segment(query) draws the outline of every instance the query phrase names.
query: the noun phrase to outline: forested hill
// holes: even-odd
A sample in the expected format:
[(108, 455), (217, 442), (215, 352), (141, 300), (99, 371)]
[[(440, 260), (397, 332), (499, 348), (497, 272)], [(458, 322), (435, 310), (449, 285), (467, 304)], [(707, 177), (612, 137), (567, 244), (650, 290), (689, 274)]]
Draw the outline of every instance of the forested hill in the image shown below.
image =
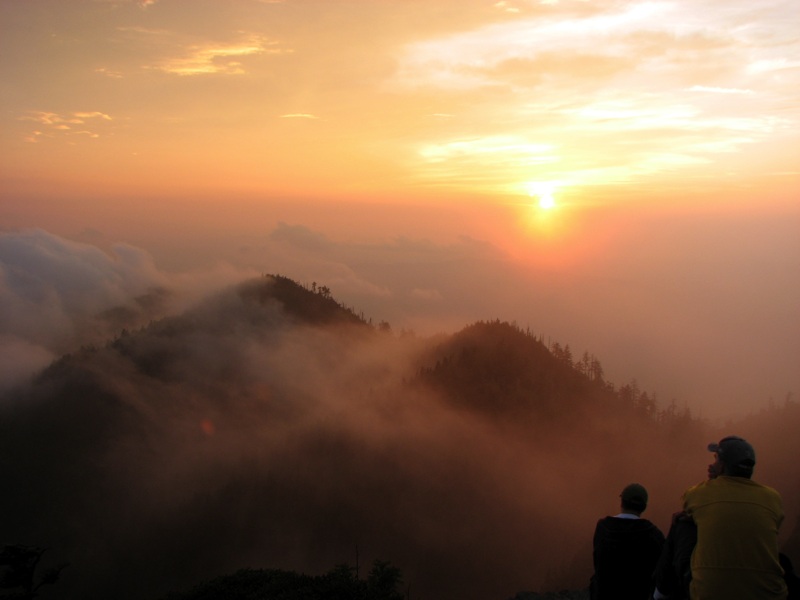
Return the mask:
[(336, 564), (385, 560), (400, 569), (415, 598), (490, 600), (512, 597), (517, 591), (583, 587), (591, 570), (590, 537), (596, 519), (617, 510), (619, 490), (632, 481), (641, 481), (651, 492), (650, 518), (665, 529), (685, 487), (703, 478), (708, 457), (704, 444), (731, 430), (752, 439), (760, 455), (756, 473), (781, 490), (787, 500), (787, 528), (795, 526), (800, 470), (783, 456), (796, 456), (798, 415), (793, 402), (720, 430), (698, 420), (681, 405), (662, 406), (632, 383), (619, 386), (605, 380), (599, 359), (587, 354), (575, 359), (567, 345), (544, 344), (541, 336), (498, 321), (475, 323), (456, 333), (432, 338), (393, 334), (388, 323), (375, 324), (335, 300), (327, 286), (302, 286), (284, 277), (268, 276), (226, 290), (192, 309), (61, 358), (29, 384), (0, 398), (0, 471), (3, 475), (4, 543), (48, 547), (43, 564), (69, 562), (56, 585), (41, 587), (40, 598), (144, 600), (243, 568), (273, 569), (320, 575)]
[(509, 421), (529, 431), (561, 425), (571, 429), (587, 430), (619, 418), (620, 412), (627, 415), (619, 425), (645, 427), (656, 424), (674, 434), (691, 430), (695, 423), (688, 405), (679, 406), (674, 401), (663, 407), (657, 404), (655, 394), (641, 390), (635, 380), (618, 387), (605, 379), (601, 361), (586, 351), (576, 362), (569, 346), (554, 342), (548, 348), (542, 337), (507, 322), (493, 321), (473, 323), (425, 353), (426, 364), (419, 369), (419, 380), (439, 392), (452, 405), (480, 413), (491, 419)]

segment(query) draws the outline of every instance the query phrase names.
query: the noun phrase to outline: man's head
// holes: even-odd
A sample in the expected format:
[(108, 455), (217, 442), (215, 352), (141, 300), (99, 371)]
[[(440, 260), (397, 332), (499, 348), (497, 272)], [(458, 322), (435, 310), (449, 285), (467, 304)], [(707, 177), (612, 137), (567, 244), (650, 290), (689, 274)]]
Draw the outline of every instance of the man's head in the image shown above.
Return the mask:
[(755, 452), (752, 446), (743, 438), (736, 436), (728, 436), (716, 443), (708, 444), (708, 451), (715, 453), (715, 462), (709, 466), (709, 478), (714, 478), (720, 475), (751, 478), (755, 464)]
[(648, 494), (645, 488), (641, 485), (637, 483), (632, 483), (624, 488), (620, 495), (621, 501), (621, 506), (623, 511), (639, 515), (646, 509), (648, 501)]

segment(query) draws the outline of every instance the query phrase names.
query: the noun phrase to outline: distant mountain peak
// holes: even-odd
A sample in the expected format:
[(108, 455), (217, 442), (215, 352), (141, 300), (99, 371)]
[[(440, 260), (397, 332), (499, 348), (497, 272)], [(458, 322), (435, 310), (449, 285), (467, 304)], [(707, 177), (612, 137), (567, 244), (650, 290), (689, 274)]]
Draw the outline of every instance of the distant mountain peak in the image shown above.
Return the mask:
[(333, 298), (329, 287), (313, 283), (310, 289), (283, 275), (266, 275), (261, 278), (249, 280), (238, 286), (238, 294), (244, 301), (254, 301), (262, 304), (272, 300), (278, 301), (287, 314), (303, 322), (317, 325), (347, 323), (359, 325), (367, 325), (366, 321), (351, 309), (344, 306)]

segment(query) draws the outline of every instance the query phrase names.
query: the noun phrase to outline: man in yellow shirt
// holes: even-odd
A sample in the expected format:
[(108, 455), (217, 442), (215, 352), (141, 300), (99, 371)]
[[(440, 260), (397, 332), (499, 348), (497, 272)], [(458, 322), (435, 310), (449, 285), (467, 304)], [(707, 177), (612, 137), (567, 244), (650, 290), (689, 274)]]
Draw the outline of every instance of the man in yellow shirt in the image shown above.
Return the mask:
[(691, 560), (691, 573), (690, 596), (692, 600), (746, 599), (751, 600), (784, 600), (788, 594), (780, 564), (777, 538), (780, 525), (784, 517), (781, 498), (778, 492), (751, 479), (755, 462), (755, 449), (745, 440), (736, 436), (729, 436), (716, 443), (709, 444), (708, 449), (715, 454), (715, 462), (709, 466), (709, 479), (687, 490), (684, 494), (684, 511), (691, 516), (697, 527), (697, 542)]

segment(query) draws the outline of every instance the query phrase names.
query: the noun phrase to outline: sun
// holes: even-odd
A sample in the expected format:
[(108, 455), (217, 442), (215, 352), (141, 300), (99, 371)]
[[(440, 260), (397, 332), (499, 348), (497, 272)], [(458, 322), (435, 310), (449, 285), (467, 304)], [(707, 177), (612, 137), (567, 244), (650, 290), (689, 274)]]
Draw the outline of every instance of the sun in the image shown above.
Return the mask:
[(543, 182), (528, 182), (527, 186), (529, 196), (538, 199), (538, 206), (541, 210), (548, 211), (556, 208), (555, 190), (559, 187), (559, 182), (549, 181)]
[(555, 207), (555, 200), (552, 194), (542, 194), (539, 196), (538, 205), (542, 210), (549, 210)]

